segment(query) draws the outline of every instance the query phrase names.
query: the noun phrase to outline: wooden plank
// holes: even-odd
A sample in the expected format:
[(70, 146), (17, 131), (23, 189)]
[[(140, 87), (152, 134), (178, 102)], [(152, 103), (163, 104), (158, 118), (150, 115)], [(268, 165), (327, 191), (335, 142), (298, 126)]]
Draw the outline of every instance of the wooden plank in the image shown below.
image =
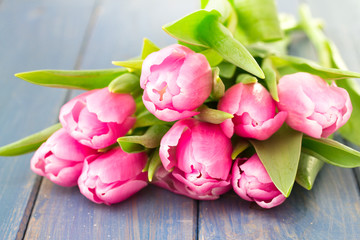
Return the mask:
[(325, 32), (337, 46), (345, 61), (349, 68), (354, 71), (360, 71), (360, 51), (359, 47), (360, 37), (360, 18), (359, 14), (360, 10), (360, 1), (356, 0), (348, 0), (339, 2), (335, 1), (317, 0), (319, 1), (309, 1), (309, 5), (311, 9), (313, 16), (324, 19), (325, 25), (324, 23)]
[(146, 1), (148, 0), (134, 0), (125, 2), (113, 0), (104, 1), (104, 5), (100, 6), (97, 11), (99, 17), (99, 21), (95, 25), (94, 31), (89, 42), (87, 50), (84, 54), (82, 68), (86, 69), (99, 68), (107, 68), (116, 67), (110, 63), (115, 60), (126, 60), (140, 55), (143, 39), (146, 37), (160, 47), (163, 47), (170, 44), (176, 43), (175, 39), (170, 37), (160, 28), (165, 24), (180, 18), (189, 13), (198, 9), (199, 5), (199, 1), (189, 0), (178, 0), (174, 1), (158, 0)]
[[(235, 193), (231, 193), (214, 202), (199, 202), (199, 239), (333, 239), (359, 239), (360, 233), (360, 217), (359, 186), (354, 175), (354, 171), (350, 169), (342, 169), (327, 165), (320, 173), (313, 189), (308, 191), (295, 184), (292, 194), (283, 205), (269, 210), (261, 209), (254, 203), (250, 203), (240, 199)], [(341, 14), (338, 4), (332, 1), (311, 1), (310, 4), (315, 16), (324, 18), (327, 28), (327, 32), (339, 47), (351, 69), (359, 72), (359, 54), (355, 46), (359, 41), (358, 26), (354, 26), (360, 19), (357, 14), (360, 10), (360, 2), (350, 1), (342, 1)], [(314, 58), (313, 50), (308, 45), (304, 38), (298, 38), (292, 54), (298, 54), (309, 57)], [(294, 1), (280, 1), (279, 8), (284, 11), (295, 13)], [(356, 168), (355, 172), (360, 171)]]
[[(125, 239), (196, 239), (196, 221), (197, 201), (171, 193), (153, 186), (148, 187), (126, 201), (110, 207), (94, 204), (81, 195), (77, 188), (66, 188), (58, 187), (45, 179), (40, 189), (34, 210), (30, 220), (25, 239), (45, 239), (50, 237), (57, 239), (114, 239), (118, 238)], [(89, 69), (114, 67), (110, 64), (112, 60), (124, 60), (140, 54), (143, 37), (147, 37), (161, 46), (176, 42), (160, 30), (162, 25), (196, 9), (197, 2), (191, 0), (181, 1), (170, 1), (162, 0), (152, 1), (140, 0), (124, 2), (116, 0), (102, 1), (95, 11), (99, 20), (93, 23), (94, 28), (90, 39), (85, 39), (88, 45), (82, 58), (81, 68)], [(73, 92), (71, 97), (79, 93)]]
[(194, 239), (194, 216), (196, 216), (196, 205), (186, 197), (176, 195), (159, 188), (152, 186), (147, 187), (132, 197), (118, 204), (112, 206), (100, 205), (91, 202), (80, 194), (77, 187), (69, 188), (64, 188), (56, 185), (45, 179), (43, 182), (33, 214), (31, 218), (25, 239), (138, 239)]
[(360, 213), (360, 204), (357, 187), (351, 169), (342, 169), (327, 165), (320, 173), (313, 189), (309, 192), (296, 184), (291, 195), (283, 204), (275, 208), (269, 210), (261, 209), (254, 203), (250, 203), (241, 199), (234, 193), (226, 195), (218, 201), (200, 202), (200, 210), (199, 239), (316, 239), (357, 239), (360, 235), (360, 218), (358, 217)]
[[(33, 70), (41, 68), (72, 68), (76, 60), (84, 32), (85, 27), (93, 6), (93, 1), (84, 0), (75, 2), (59, 0), (49, 1), (32, 0), (28, 1), (20, 0), (3, 0), (0, 6), (0, 72), (1, 76), (0, 81), (0, 120), (1, 126), (0, 145), (6, 144), (38, 131), (54, 123), (57, 119), (57, 110), (64, 98), (65, 91), (56, 89), (51, 90), (41, 87), (32, 85), (15, 78), (13, 74), (17, 72)], [(18, 157), (0, 158), (0, 235), (2, 239), (22, 239), (27, 223), (40, 182), (40, 178), (30, 171), (29, 166), (30, 154)]]

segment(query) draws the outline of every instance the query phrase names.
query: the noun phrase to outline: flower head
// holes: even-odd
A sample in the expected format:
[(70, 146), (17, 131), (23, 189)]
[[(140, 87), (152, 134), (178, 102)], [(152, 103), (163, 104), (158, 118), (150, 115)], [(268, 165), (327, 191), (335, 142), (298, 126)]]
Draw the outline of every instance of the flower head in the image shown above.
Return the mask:
[(62, 128), (49, 137), (47, 141), (40, 146), (31, 159), (31, 169), (39, 175), (44, 176), (56, 184), (63, 186), (75, 186), (81, 173), (84, 161), (87, 157), (96, 155), (97, 151), (79, 143), (74, 139)]
[(225, 120), (221, 125), (224, 132), (230, 138), (234, 133), (242, 137), (248, 138), (252, 138), (260, 140), (264, 140), (268, 138), (280, 128), (284, 122), (286, 117), (286, 112), (282, 112), (276, 113), (276, 105), (270, 94), (260, 83), (248, 84), (239, 83), (234, 85), (227, 90), (223, 98), (219, 101), (218, 108), (220, 110), (233, 114), (234, 118)]
[(82, 144), (95, 149), (99, 149), (107, 147), (115, 143), (118, 138), (126, 134), (135, 122), (135, 118), (131, 116), (135, 111), (136, 106), (134, 100), (130, 94), (118, 94), (109, 92), (107, 88), (90, 91), (82, 94), (69, 101), (61, 108), (59, 118), (61, 123), (64, 128), (71, 136)]
[(121, 150), (121, 148), (115, 148), (96, 157), (86, 159), (82, 172), (78, 180), (78, 184), (81, 192), (84, 196), (96, 203), (103, 203), (109, 205), (123, 201), (137, 192), (146, 186), (147, 186), (147, 172), (142, 172), (142, 169), (146, 166), (147, 157), (144, 152), (136, 153), (127, 153)]
[(212, 124), (193, 119), (185, 119), (177, 122), (173, 126), (164, 136), (161, 141), (160, 150), (160, 157), (163, 165), (166, 170), (174, 169), (171, 173), (173, 177), (186, 186), (187, 190), (192, 193), (189, 195), (195, 196), (199, 199), (204, 196), (211, 196), (215, 199), (221, 194), (229, 190), (230, 184), (229, 177), (232, 161), (231, 156), (232, 148), (230, 139), (225, 136), (219, 125)]
[(211, 92), (212, 84), (212, 72), (209, 64), (204, 55), (194, 52), (190, 49), (184, 46), (178, 44), (169, 46), (151, 54), (145, 59), (142, 66), (142, 70), (140, 82), (140, 86), (144, 89), (143, 98), (144, 104), (149, 111), (161, 120), (168, 121), (173, 121), (193, 116), (199, 113), (194, 111), (208, 98)]
[(314, 138), (327, 137), (333, 133), (347, 122), (350, 117), (352, 111), (352, 107), (349, 95), (345, 89), (337, 87), (335, 83), (328, 85), (326, 81), (317, 76), (302, 72), (283, 76), (279, 81), (278, 87), (279, 101), (278, 106), (279, 110), (288, 112), (288, 116), (286, 120), (287, 124), (294, 129), (304, 133)]
[(285, 201), (286, 199), (276, 187), (272, 181), (263, 165), (256, 154), (244, 162), (244, 159), (237, 159), (233, 165), (232, 174), (232, 185), (234, 190), (239, 196), (245, 200), (250, 201), (254, 201), (260, 206), (264, 208), (271, 208), (279, 205)]

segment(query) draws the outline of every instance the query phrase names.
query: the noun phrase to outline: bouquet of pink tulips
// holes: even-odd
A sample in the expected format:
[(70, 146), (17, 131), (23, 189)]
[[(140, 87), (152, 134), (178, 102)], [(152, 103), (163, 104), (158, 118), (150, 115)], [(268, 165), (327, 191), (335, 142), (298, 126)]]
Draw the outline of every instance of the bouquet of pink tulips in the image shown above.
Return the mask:
[[(252, 0), (245, 1), (227, 0), (201, 0), (201, 9), (163, 27), (166, 32), (178, 40), (176, 44), (161, 48), (145, 38), (140, 57), (125, 61), (114, 61), (113, 64), (124, 68), (73, 71), (43, 70), (15, 74), (20, 78), (39, 85), (89, 90), (66, 103), (60, 110), (59, 123), (31, 136), (0, 148), (0, 156), (11, 156), (37, 150), (31, 160), (31, 170), (64, 187), (78, 186), (81, 193), (93, 202), (110, 205), (123, 201), (151, 183), (175, 193), (201, 200), (214, 200), (232, 189), (242, 198), (248, 201), (254, 201), (263, 208), (271, 208), (284, 202), (289, 195), (295, 182), (307, 189), (311, 189), (324, 163), (349, 168), (360, 167), (360, 152), (332, 139), (338, 135), (356, 145), (360, 145), (360, 107), (360, 94), (353, 78), (359, 78), (360, 74), (346, 70), (334, 45), (324, 34), (318, 20), (312, 18), (306, 5), (300, 8), (300, 21), (296, 22), (291, 16), (284, 16), (277, 13), (274, 1)], [(291, 42), (292, 32), (303, 31), (317, 48), (320, 62), (316, 63), (307, 59), (288, 55), (287, 47)]]

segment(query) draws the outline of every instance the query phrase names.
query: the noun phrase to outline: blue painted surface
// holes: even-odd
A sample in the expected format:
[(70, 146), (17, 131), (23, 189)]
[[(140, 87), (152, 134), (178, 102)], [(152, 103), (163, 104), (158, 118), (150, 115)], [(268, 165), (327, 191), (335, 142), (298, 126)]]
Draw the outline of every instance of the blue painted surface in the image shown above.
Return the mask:
[[(70, 1), (39, 1), (5, 0), (0, 3), (0, 90), (0, 146), (31, 134), (51, 125), (57, 121), (58, 110), (65, 98), (65, 90), (55, 89), (49, 89), (29, 84), (14, 77), (14, 73), (44, 68), (73, 68), (79, 51), (86, 26), (92, 10), (93, 1), (83, 0), (70, 7)], [(34, 200), (40, 178), (30, 171), (29, 166), (30, 154), (18, 157), (0, 158), (0, 239), (14, 239), (23, 235)]]
[[(360, 211), (359, 186), (353, 171), (328, 166), (321, 172), (313, 190), (309, 192), (298, 186), (294, 187), (292, 195), (283, 205), (271, 210), (259, 209), (255, 204), (246, 202), (233, 193), (227, 194), (217, 201), (196, 201), (150, 186), (124, 202), (111, 207), (94, 204), (83, 197), (76, 187), (70, 188), (60, 187), (45, 179), (43, 181), (29, 170), (30, 154), (18, 157), (0, 158), (0, 239), (120, 239), (360, 239)], [(45, 68), (66, 69), (80, 68), (87, 69), (112, 67), (111, 60), (122, 60), (139, 55), (143, 37), (147, 37), (160, 46), (175, 42), (160, 29), (163, 24), (176, 19), (197, 8), (197, 1), (189, 0), (176, 1), (156, 0), (152, 1), (142, 0), (127, 1), (109, 0), (55, 0), (51, 1), (31, 0), (2, 0), (0, 4), (0, 89), (0, 145), (10, 142), (49, 126), (57, 120), (58, 111), (65, 98), (66, 90), (50, 89), (29, 84), (13, 77), (16, 72)], [(310, 1), (314, 15), (324, 18), (327, 25), (327, 31), (341, 50), (349, 67), (355, 71), (360, 71), (360, 53), (355, 51), (360, 40), (360, 21), (360, 2), (353, 0), (342, 0), (342, 10), (339, 12), (338, 1)], [(280, 11), (296, 12), (297, 1), (282, 0), (278, 2)], [(311, 49), (299, 43), (298, 52), (308, 55)], [(78, 94), (74, 91), (71, 96)]]
[(310, 191), (304, 189), (296, 184), (290, 196), (282, 205), (268, 210), (259, 208), (256, 204), (245, 201), (241, 199), (235, 194), (228, 194), (219, 200), (210, 202), (200, 202), (199, 209), (200, 214), (199, 223), (199, 239), (294, 239), (359, 239), (360, 233), (360, 212), (359, 189), (351, 169), (342, 169), (327, 165), (322, 169), (316, 181), (314, 188)]

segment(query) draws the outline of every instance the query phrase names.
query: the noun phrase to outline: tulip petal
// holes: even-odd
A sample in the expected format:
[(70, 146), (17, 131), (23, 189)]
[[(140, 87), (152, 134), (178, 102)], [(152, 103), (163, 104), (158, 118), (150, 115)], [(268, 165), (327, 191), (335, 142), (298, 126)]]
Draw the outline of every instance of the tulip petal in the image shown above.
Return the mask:
[(160, 148), (159, 152), (162, 163), (166, 170), (168, 170), (168, 171), (173, 168), (177, 164), (176, 151), (173, 151), (174, 147), (176, 147), (185, 129), (189, 127), (189, 125), (192, 126), (192, 122), (190, 120), (186, 119), (185, 120), (179, 121), (174, 124), (171, 129), (171, 131), (169, 130), (163, 137), (160, 144)]
[[(103, 154), (90, 164), (93, 175), (98, 176), (101, 182), (108, 184), (117, 181), (124, 181), (129, 179), (133, 176), (140, 174), (145, 166), (147, 159), (145, 152), (135, 153), (125, 153), (122, 149), (118, 147), (111, 150)], [(126, 168), (126, 171), (122, 170)]]
[(119, 148), (115, 148), (96, 157), (88, 157), (85, 161), (82, 173), (78, 180), (79, 189), (84, 196), (96, 203), (103, 203), (109, 205), (122, 201), (129, 197), (147, 185), (147, 173), (142, 171), (147, 161), (147, 156), (145, 152), (137, 153), (126, 153)]
[(190, 190), (189, 187), (178, 180), (174, 177), (172, 173), (169, 172), (162, 167), (160, 167), (155, 174), (154, 177), (152, 184), (170, 191), (176, 194), (184, 195), (193, 199), (202, 200), (214, 200), (219, 198), (219, 195), (223, 194), (223, 188), (214, 188), (210, 194), (207, 193), (205, 194), (200, 194)]
[(193, 111), (185, 111), (181, 112), (174, 110), (166, 108), (162, 110), (156, 108), (153, 102), (146, 100), (146, 96), (144, 93), (143, 98), (143, 102), (145, 106), (149, 111), (150, 112), (154, 114), (157, 118), (161, 120), (170, 122), (191, 117), (196, 115), (200, 113), (199, 112)]
[(132, 179), (116, 187), (111, 188), (107, 191), (102, 192), (101, 189), (96, 188), (96, 193), (98, 197), (104, 204), (109, 205), (117, 203), (125, 200), (133, 195), (139, 191), (143, 188), (147, 186), (147, 181), (146, 183), (147, 174), (145, 173), (140, 174), (145, 177), (140, 180)]
[(329, 136), (346, 123), (350, 116), (352, 108), (349, 96), (345, 89), (338, 88), (334, 82), (330, 87), (324, 80), (317, 76), (306, 73), (296, 73), (294, 74), (286, 75), (281, 78), (278, 85), (279, 99), (278, 107), (280, 111), (288, 111), (288, 117), (286, 121), (289, 126), (310, 136), (317, 138)]
[[(207, 123), (194, 119), (185, 119), (177, 122), (172, 127), (164, 136), (161, 141), (160, 148), (160, 157), (164, 167), (167, 170), (174, 169), (171, 173), (171, 179), (165, 178), (171, 182), (179, 182), (185, 186), (185, 190), (181, 189), (181, 194), (186, 195), (190, 194), (192, 198), (201, 199), (210, 199), (212, 195), (217, 198), (219, 194), (226, 193), (231, 187), (229, 177), (229, 173), (231, 168), (232, 162), (231, 156), (232, 148), (230, 139), (226, 137), (218, 125)], [(172, 189), (176, 187), (167, 185), (171, 183), (161, 183), (163, 187)]]
[(196, 162), (200, 163), (203, 167), (202, 171), (206, 172), (210, 177), (218, 179), (227, 180), (231, 168), (232, 162), (231, 155), (232, 151), (232, 147), (230, 139), (224, 135), (219, 125), (211, 124), (207, 123), (203, 123), (197, 125), (193, 128), (192, 135), (193, 140), (191, 144), (193, 149), (193, 158)]
[(115, 122), (121, 124), (129, 116), (135, 113), (136, 106), (135, 102), (133, 98), (130, 94), (123, 94), (111, 93), (107, 88), (103, 88), (86, 97), (87, 108), (89, 109), (89, 112), (95, 113), (101, 122)]
[(75, 186), (83, 168), (83, 163), (85, 159), (91, 156), (95, 156), (97, 152), (90, 148), (82, 145), (68, 135), (68, 133), (62, 128), (57, 131), (51, 136), (49, 137), (47, 141), (42, 144), (35, 153), (31, 160), (31, 169), (36, 173), (47, 178), (56, 184), (67, 187)]
[(232, 185), (234, 190), (239, 196), (245, 200), (250, 201), (254, 201), (260, 206), (264, 208), (269, 208), (274, 207), (282, 203), (286, 199), (276, 187), (272, 181), (270, 177), (266, 171), (257, 154), (256, 154), (247, 160), (245, 159), (236, 159), (232, 171)]
[(144, 90), (143, 101), (146, 108), (159, 119), (165, 121), (174, 121), (194, 116), (199, 112), (192, 112), (200, 106), (210, 95), (212, 87), (212, 72), (209, 64), (206, 58), (202, 54), (196, 53), (184, 46), (176, 44), (162, 49), (149, 55), (143, 62), (140, 84)]
[(252, 123), (248, 124), (234, 124), (235, 133), (240, 136), (246, 138), (253, 138), (259, 140), (265, 140), (267, 139), (275, 133), (282, 125), (286, 119), (287, 115), (287, 112), (280, 112), (273, 118), (271, 118), (265, 121), (260, 125), (255, 125), (255, 127)]
[(270, 201), (269, 202), (263, 201), (259, 201), (255, 200), (255, 201), (260, 207), (268, 209), (272, 208), (281, 204), (286, 200), (286, 196), (285, 198), (284, 196), (280, 194), (281, 195), (279, 195), (275, 197)]

